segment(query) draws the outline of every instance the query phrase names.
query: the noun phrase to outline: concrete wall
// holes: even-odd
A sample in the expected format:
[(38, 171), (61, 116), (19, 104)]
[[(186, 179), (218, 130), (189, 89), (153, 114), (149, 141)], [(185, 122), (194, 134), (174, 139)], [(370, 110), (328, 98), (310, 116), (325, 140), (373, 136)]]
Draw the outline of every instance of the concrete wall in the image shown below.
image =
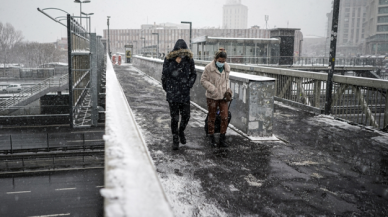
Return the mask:
[[(273, 110), (275, 90), (275, 79), (265, 77), (234, 72), (231, 72), (230, 77), (230, 86), (233, 92), (233, 97), (234, 99), (230, 107), (232, 115), (231, 123), (238, 129), (252, 137), (271, 137), (273, 132), (272, 130), (273, 120)], [(134, 66), (159, 81), (161, 81), (163, 61), (158, 59), (154, 59), (136, 56), (133, 59)], [(207, 110), (205, 90), (200, 83), (200, 79), (204, 70), (204, 66), (196, 66), (197, 75), (197, 79), (191, 91), (191, 100), (203, 108)]]
[(104, 217), (130, 216), (154, 216), (173, 217), (172, 211), (160, 183), (146, 144), (138, 127), (134, 116), (119, 82), (118, 81), (111, 62), (108, 57), (107, 61), (106, 84), (106, 112), (105, 133), (104, 137), (105, 143), (105, 186), (100, 192), (105, 199), (104, 204)]

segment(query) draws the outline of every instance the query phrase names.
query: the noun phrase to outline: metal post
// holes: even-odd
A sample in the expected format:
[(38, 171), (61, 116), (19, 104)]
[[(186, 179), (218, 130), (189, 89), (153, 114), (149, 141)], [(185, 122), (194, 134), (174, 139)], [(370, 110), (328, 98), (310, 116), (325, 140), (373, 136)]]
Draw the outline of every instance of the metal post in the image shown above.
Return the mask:
[(85, 133), (81, 134), (83, 135), (83, 149), (85, 152)]
[(72, 28), (71, 21), (71, 17), (69, 13), (67, 16), (67, 28), (68, 48), (68, 69), (69, 77), (68, 75), (69, 83), (69, 105), (70, 127), (72, 128), (74, 127), (73, 112), (73, 93), (72, 70), (72, 46), (72, 39), (71, 26)]
[(97, 126), (98, 122), (98, 111), (97, 107), (98, 103), (98, 87), (97, 89), (98, 81), (98, 76), (97, 67), (98, 69), (97, 62), (97, 52), (96, 48), (97, 38), (96, 33), (90, 33), (90, 42), (91, 60), (91, 72), (90, 83), (91, 91), (92, 111), (91, 117), (92, 121), (92, 126)]
[(189, 47), (191, 51), (192, 49), (192, 22), (183, 21), (180, 23), (186, 24), (190, 24), (190, 44)]
[(385, 105), (384, 118), (384, 124), (383, 128), (387, 128), (388, 130), (388, 95), (386, 92), (385, 96), (386, 95), (385, 101)]
[(157, 35), (157, 57), (156, 58), (160, 57), (159, 56), (159, 32)]
[(47, 144), (47, 151), (49, 151), (49, 134), (47, 132), (47, 138), (46, 136), (47, 140), (46, 138)]
[(109, 22), (110, 17), (109, 15), (107, 20), (108, 32), (108, 53), (110, 58), (111, 58), (110, 45), (110, 37)]
[(329, 60), (329, 64), (332, 68), (329, 70), (326, 87), (326, 93), (325, 110), (325, 114), (328, 115), (331, 113), (332, 96), (333, 82), (333, 76), (335, 68), (336, 48), (338, 27), (340, 0), (334, 0), (333, 10), (332, 31), (331, 36), (330, 53)]
[(10, 144), (11, 150), (11, 154), (13, 154), (13, 150), (12, 139), (12, 135), (10, 135)]

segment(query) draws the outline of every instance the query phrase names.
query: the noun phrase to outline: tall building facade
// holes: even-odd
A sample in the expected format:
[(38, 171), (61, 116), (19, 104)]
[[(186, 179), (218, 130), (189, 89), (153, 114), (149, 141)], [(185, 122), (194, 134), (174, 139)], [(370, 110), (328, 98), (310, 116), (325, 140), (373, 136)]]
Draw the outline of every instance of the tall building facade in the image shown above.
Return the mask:
[(248, 7), (242, 4), (240, 0), (227, 0), (225, 5), (223, 7), (223, 29), (247, 29), (248, 27)]
[(369, 0), (369, 3), (366, 8), (366, 18), (363, 24), (365, 28), (365, 34), (366, 40), (364, 50), (367, 54), (378, 55), (388, 55), (388, 0)]
[[(341, 0), (339, 19), (339, 26), (337, 42), (337, 55), (342, 56), (346, 56), (375, 55), (388, 55), (388, 0)], [(328, 21), (327, 38), (331, 35), (332, 12), (327, 14)]]

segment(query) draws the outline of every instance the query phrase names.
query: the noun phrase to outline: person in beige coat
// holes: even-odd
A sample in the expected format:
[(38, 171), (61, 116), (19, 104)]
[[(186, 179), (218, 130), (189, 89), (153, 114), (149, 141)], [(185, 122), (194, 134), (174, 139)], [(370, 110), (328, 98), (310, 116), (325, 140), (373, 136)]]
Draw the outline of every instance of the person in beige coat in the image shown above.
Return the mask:
[(216, 116), (217, 108), (218, 107), (220, 111), (221, 120), (220, 139), (219, 147), (224, 148), (228, 147), (225, 141), (225, 136), (228, 125), (228, 101), (230, 101), (232, 96), (232, 92), (229, 86), (229, 82), (230, 66), (226, 62), (227, 55), (225, 51), (220, 50), (215, 56), (214, 60), (206, 66), (204, 71), (201, 77), (201, 82), (202, 86), (206, 89), (206, 94), (209, 115), (208, 118), (208, 126), (209, 142), (212, 147), (216, 147), (218, 145), (215, 143), (214, 132), (214, 128)]

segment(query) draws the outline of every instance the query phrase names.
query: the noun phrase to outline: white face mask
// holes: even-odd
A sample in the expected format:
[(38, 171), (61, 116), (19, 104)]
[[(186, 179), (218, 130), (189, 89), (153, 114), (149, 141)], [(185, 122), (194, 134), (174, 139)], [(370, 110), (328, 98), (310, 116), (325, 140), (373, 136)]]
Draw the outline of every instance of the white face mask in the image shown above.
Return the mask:
[(219, 66), (219, 68), (223, 67), (225, 63), (221, 63), (217, 61), (216, 64), (218, 68)]

